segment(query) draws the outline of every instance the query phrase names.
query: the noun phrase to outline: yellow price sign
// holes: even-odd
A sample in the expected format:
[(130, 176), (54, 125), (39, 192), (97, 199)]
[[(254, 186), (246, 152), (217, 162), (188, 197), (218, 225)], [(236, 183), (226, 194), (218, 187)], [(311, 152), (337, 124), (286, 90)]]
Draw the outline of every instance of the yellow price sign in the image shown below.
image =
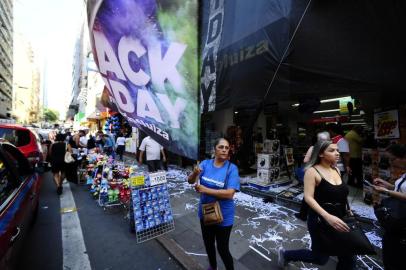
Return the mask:
[(137, 186), (144, 185), (145, 183), (145, 177), (142, 175), (138, 175), (140, 176), (135, 176), (130, 178), (131, 186)]

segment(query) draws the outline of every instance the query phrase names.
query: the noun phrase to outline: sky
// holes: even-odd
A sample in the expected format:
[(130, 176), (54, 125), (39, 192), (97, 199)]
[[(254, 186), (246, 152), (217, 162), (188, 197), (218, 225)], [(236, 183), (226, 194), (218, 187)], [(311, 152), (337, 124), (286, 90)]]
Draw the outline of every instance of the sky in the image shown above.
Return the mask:
[(80, 25), (85, 15), (84, 0), (14, 0), (14, 32), (22, 34), (24, 38), (30, 42), (33, 48), (36, 60), (41, 70), (42, 89), (46, 94), (47, 107), (59, 111), (62, 120), (71, 99), (72, 83), (72, 66), (75, 42), (79, 34)]

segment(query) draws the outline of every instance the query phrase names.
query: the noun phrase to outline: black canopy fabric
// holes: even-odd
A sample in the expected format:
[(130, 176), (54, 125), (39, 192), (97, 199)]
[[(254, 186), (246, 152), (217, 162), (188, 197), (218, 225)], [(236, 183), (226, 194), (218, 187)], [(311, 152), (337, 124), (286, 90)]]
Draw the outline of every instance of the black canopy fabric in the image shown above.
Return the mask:
[[(206, 51), (202, 58), (202, 106), (203, 110), (218, 110), (231, 107), (249, 107), (256, 106), (264, 101), (270, 103), (280, 100), (294, 99), (298, 100), (304, 97), (316, 96), (323, 97), (369, 91), (381, 91), (398, 95), (404, 88), (404, 77), (406, 73), (406, 42), (404, 36), (406, 28), (406, 3), (401, 0), (356, 0), (352, 1), (332, 0), (328, 1), (316, 0), (260, 0), (252, 1), (234, 0), (203, 1), (202, 24), (202, 48)], [(207, 37), (213, 35), (213, 31), (220, 34), (217, 51), (212, 52), (211, 64), (215, 64), (214, 73), (208, 76), (210, 54), (207, 49)], [(214, 8), (222, 8), (222, 18), (213, 24)], [(266, 94), (279, 63), (280, 67), (268, 94)], [(214, 78), (215, 86), (211, 90), (208, 82)], [(208, 106), (210, 99), (216, 106)], [(405, 102), (404, 95), (397, 101)], [(215, 93), (215, 97), (209, 98), (210, 94)]]

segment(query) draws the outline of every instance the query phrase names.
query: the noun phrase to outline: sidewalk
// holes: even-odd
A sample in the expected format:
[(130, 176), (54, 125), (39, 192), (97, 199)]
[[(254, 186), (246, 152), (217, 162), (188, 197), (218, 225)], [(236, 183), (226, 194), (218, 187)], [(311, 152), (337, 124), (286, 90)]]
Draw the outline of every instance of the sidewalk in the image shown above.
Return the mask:
[[(293, 214), (295, 210), (276, 204), (263, 202), (262, 198), (254, 197), (244, 193), (240, 192), (235, 195), (236, 209), (236, 217), (230, 240), (230, 249), (234, 259), (236, 269), (277, 269), (277, 250), (281, 245), (286, 249), (306, 248), (310, 246), (310, 238), (307, 232), (306, 224), (302, 221), (295, 218)], [(171, 203), (175, 219), (175, 230), (158, 240), (165, 245), (165, 241), (170, 245), (166, 247), (171, 253), (171, 249), (176, 250), (171, 254), (180, 261), (185, 259), (194, 265), (184, 268), (193, 269), (208, 269), (208, 263), (201, 235), (200, 224), (197, 215), (197, 210), (199, 199), (198, 195), (186, 180), (187, 171), (170, 169), (167, 176), (171, 198)], [(382, 269), (379, 256), (358, 256), (357, 269)], [(289, 269), (302, 269), (313, 270), (335, 269), (336, 260), (333, 256), (324, 267), (298, 262), (290, 264)], [(372, 223), (367, 230), (370, 235), (376, 240), (375, 244), (379, 247), (379, 230)], [(219, 269), (225, 268), (218, 257)], [(178, 255), (183, 252), (182, 257)]]

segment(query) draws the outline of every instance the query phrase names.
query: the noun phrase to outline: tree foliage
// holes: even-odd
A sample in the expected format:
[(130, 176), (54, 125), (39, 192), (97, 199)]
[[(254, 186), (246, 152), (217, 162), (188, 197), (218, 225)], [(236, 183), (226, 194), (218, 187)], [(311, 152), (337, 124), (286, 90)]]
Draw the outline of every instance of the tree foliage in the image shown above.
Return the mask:
[(54, 122), (58, 120), (59, 118), (59, 112), (56, 111), (48, 108), (44, 109), (44, 121), (49, 122)]

